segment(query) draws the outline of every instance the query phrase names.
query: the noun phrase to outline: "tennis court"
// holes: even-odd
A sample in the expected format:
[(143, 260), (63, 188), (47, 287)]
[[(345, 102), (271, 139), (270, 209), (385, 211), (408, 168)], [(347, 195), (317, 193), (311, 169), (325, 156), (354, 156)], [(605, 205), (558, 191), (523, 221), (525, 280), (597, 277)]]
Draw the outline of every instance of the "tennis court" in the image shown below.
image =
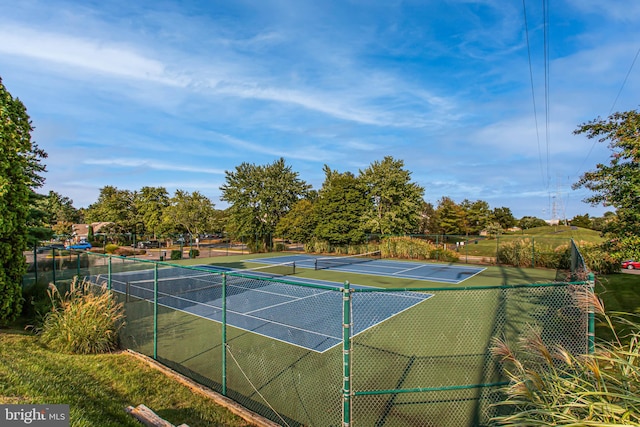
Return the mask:
[(251, 259), (251, 262), (267, 264), (295, 263), (296, 268), (321, 269), (329, 269), (334, 271), (412, 279), (446, 283), (458, 284), (482, 272), (486, 268), (473, 266), (429, 263), (411, 261), (399, 261), (379, 259), (379, 252), (370, 254), (350, 256), (335, 256), (329, 257), (304, 254), (290, 255), (275, 257)]
[[(254, 271), (236, 275), (226, 274), (226, 321), (227, 325), (321, 353), (341, 343), (343, 331), (340, 308), (336, 301), (342, 298), (341, 283), (307, 279), (286, 277), (287, 284), (281, 279), (272, 282), (273, 273)], [(202, 265), (196, 270), (187, 270), (176, 268), (158, 268), (158, 304), (167, 307), (218, 322), (222, 322), (223, 304), (223, 275), (220, 267)], [(387, 320), (433, 296), (432, 294), (405, 291), (365, 296), (354, 301), (352, 332), (354, 336)], [(154, 270), (139, 270), (112, 274), (111, 281), (112, 289), (130, 299), (154, 300)], [(100, 278), (93, 276), (89, 279), (98, 284)], [(207, 273), (204, 269), (210, 269), (215, 273)]]

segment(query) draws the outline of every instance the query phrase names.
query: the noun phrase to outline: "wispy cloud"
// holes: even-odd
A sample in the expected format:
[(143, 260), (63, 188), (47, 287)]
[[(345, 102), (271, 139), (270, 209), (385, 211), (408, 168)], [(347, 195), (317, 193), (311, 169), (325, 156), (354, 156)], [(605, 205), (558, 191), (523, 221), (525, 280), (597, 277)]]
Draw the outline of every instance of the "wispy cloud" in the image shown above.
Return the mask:
[[(513, 203), (528, 214), (540, 214), (556, 176), (568, 177), (607, 157), (605, 148), (584, 162), (590, 144), (571, 134), (578, 124), (608, 113), (638, 46), (633, 37), (640, 7), (633, 2), (563, 1), (551, 4), (549, 99), (544, 99), (541, 10), (537, 3), (527, 2), (535, 93), (538, 101), (538, 130), (533, 113), (522, 5), (498, 0), (471, 0), (380, 2), (224, 2), (217, 0), (197, 3), (136, 1), (112, 3), (33, 0), (0, 4), (0, 74), (11, 91), (26, 103), (35, 125), (37, 141), (49, 152), (47, 186), (66, 193), (82, 207), (92, 203), (101, 186), (114, 184), (135, 190), (138, 184), (202, 190), (217, 197), (224, 172), (242, 162), (265, 163), (284, 156), (306, 180), (322, 185), (322, 165), (354, 172), (389, 154), (403, 161), (430, 198), (485, 199), (505, 207)], [(632, 73), (615, 109), (636, 108), (640, 81)], [(545, 101), (550, 107), (548, 118), (544, 113)]]
[(112, 158), (108, 159), (88, 159), (84, 161), (85, 164), (92, 165), (100, 165), (113, 167), (130, 168), (137, 168), (135, 169), (145, 168), (162, 171), (172, 171), (196, 173), (202, 173), (220, 175), (224, 174), (224, 170), (212, 168), (207, 168), (195, 166), (187, 164), (182, 164), (165, 162), (161, 162), (150, 160), (145, 160), (126, 158)]
[(73, 68), (79, 68), (118, 77), (145, 80), (173, 86), (185, 86), (187, 82), (178, 76), (173, 76), (168, 73), (166, 66), (157, 60), (146, 57), (128, 46), (124, 46), (88, 39), (81, 39), (57, 33), (36, 31), (28, 28), (12, 26), (3, 26), (0, 30), (0, 39), (4, 41), (0, 45), (0, 52), (9, 55), (23, 56), (38, 60), (57, 63)]

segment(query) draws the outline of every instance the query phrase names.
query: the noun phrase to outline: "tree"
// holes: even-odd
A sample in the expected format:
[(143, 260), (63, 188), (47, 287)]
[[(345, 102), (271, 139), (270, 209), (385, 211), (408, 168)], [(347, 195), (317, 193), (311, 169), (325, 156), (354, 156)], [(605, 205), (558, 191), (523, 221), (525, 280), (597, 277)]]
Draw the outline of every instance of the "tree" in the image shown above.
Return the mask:
[(592, 219), (590, 217), (588, 213), (587, 214), (574, 216), (570, 221), (571, 226), (586, 228), (591, 228), (592, 223)]
[(609, 164), (596, 164), (596, 170), (585, 172), (572, 187), (576, 189), (584, 187), (595, 193), (583, 200), (593, 206), (601, 204), (605, 206), (611, 206), (616, 209), (617, 219), (607, 224), (605, 231), (618, 235), (640, 235), (640, 114), (635, 110), (631, 111), (614, 113), (605, 120), (599, 118), (581, 125), (573, 133), (577, 135), (585, 134), (589, 140), (596, 138), (598, 142), (608, 142), (611, 153)]
[(464, 234), (464, 220), (463, 222), (464, 213), (461, 207), (454, 202), (451, 198), (445, 196), (440, 199), (434, 215), (434, 223), (436, 226), (436, 232), (440, 234)]
[(364, 185), (350, 172), (341, 173), (331, 170), (326, 164), (324, 168), (325, 180), (314, 205), (315, 216), (317, 220), (317, 225), (315, 231), (315, 237), (322, 241), (338, 246), (364, 243), (366, 235), (362, 228), (362, 216), (371, 209), (371, 200), (366, 197), (367, 193)]
[(301, 199), (292, 208), (279, 222), (276, 228), (276, 234), (280, 237), (285, 237), (293, 241), (305, 243), (309, 242), (313, 236), (317, 224), (317, 220), (314, 214), (314, 206), (311, 200), (307, 199)]
[(518, 226), (522, 229), (531, 229), (531, 228), (547, 226), (548, 224), (542, 219), (536, 217), (530, 216), (523, 216), (518, 222)]
[(38, 204), (44, 213), (43, 223), (52, 230), (54, 235), (63, 236), (67, 236), (71, 234), (72, 230), (72, 224), (81, 222), (81, 216), (79, 211), (73, 207), (73, 201), (69, 198), (61, 195), (54, 191), (49, 191), (48, 195), (44, 196)]
[(29, 195), (29, 211), (27, 219), (27, 244), (28, 248), (32, 248), (38, 245), (41, 241), (51, 239), (53, 236), (53, 231), (45, 221), (46, 213), (43, 207), (43, 203), (46, 198), (46, 196), (31, 191)]
[(163, 187), (152, 187), (144, 186), (139, 192), (135, 193), (135, 200), (137, 216), (138, 221), (140, 221), (144, 224), (144, 228), (152, 233), (155, 239), (157, 233), (161, 232), (163, 225), (163, 217), (165, 209), (170, 205), (170, 199), (167, 190)]
[(121, 190), (112, 186), (106, 186), (101, 189), (97, 202), (89, 206), (85, 213), (85, 219), (89, 222), (111, 222), (115, 224), (115, 227), (111, 227), (112, 232), (122, 233), (129, 232), (133, 229), (138, 221), (135, 200), (136, 194), (128, 190)]
[(430, 234), (435, 233), (437, 228), (434, 223), (435, 210), (432, 204), (422, 200), (420, 211), (420, 222), (418, 228), (418, 234)]
[(21, 312), (22, 303), (21, 288), (23, 275), (27, 272), (23, 254), (27, 247), (28, 225), (30, 210), (30, 202), (33, 198), (35, 188), (42, 186), (44, 179), (40, 175), (46, 168), (39, 162), (48, 155), (31, 140), (32, 125), (25, 106), (20, 100), (11, 96), (0, 79), (0, 325), (14, 320)]
[(291, 209), (296, 202), (307, 194), (311, 187), (298, 177), (298, 173), (292, 171), (291, 167), (286, 165), (284, 159), (280, 158), (272, 164), (261, 166), (244, 162), (236, 167), (235, 171), (226, 171), (226, 183), (221, 186), (222, 194), (221, 199), (230, 203), (229, 213), (228, 230), (235, 237), (243, 237), (251, 245), (253, 250), (260, 251), (272, 246), (272, 238), (278, 223)]
[(182, 227), (192, 236), (197, 236), (210, 227), (211, 220), (215, 214), (214, 204), (208, 198), (196, 191), (192, 193), (180, 190), (177, 190), (173, 198), (170, 199), (169, 206), (164, 209), (164, 222), (171, 224), (176, 224)]
[(489, 222), (491, 215), (491, 211), (489, 205), (486, 201), (479, 200), (472, 202), (466, 199), (461, 202), (460, 207), (462, 210), (462, 218), (463, 230), (466, 235), (477, 235), (483, 230)]
[(424, 189), (415, 183), (411, 182), (411, 172), (405, 170), (403, 160), (394, 160), (392, 156), (387, 156), (380, 162), (376, 161), (363, 171), (360, 171), (359, 179), (363, 182), (367, 192), (366, 196), (371, 200), (370, 207), (363, 217), (365, 230), (381, 234), (399, 234), (416, 233), (420, 220), (420, 211), (423, 201)]
[(516, 220), (511, 211), (509, 207), (501, 207), (497, 208), (494, 208), (491, 214), (492, 221), (500, 225), (500, 227), (504, 230), (512, 227), (516, 225)]
[(604, 213), (603, 217), (595, 217), (591, 218), (591, 229), (602, 232), (607, 228), (609, 223), (617, 220), (617, 215), (613, 212), (609, 211)]

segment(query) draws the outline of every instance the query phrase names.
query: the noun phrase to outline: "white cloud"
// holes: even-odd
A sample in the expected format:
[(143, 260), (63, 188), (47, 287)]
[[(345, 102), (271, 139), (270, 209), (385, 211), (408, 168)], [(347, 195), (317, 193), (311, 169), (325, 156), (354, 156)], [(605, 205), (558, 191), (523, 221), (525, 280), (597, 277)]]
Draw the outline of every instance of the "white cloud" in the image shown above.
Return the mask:
[(137, 168), (145, 168), (162, 171), (172, 171), (196, 173), (203, 173), (220, 175), (225, 173), (225, 171), (221, 169), (201, 167), (187, 164), (162, 162), (153, 160), (144, 160), (128, 158), (113, 158), (109, 159), (87, 159), (82, 162), (89, 165), (99, 165), (116, 167)]
[(79, 38), (52, 32), (42, 32), (23, 27), (7, 25), (0, 28), (0, 53), (24, 57), (61, 64), (73, 68), (79, 68), (117, 77), (139, 79), (172, 86), (184, 86), (188, 84), (186, 80), (168, 72), (167, 68), (162, 62), (145, 56), (130, 47), (97, 40)]

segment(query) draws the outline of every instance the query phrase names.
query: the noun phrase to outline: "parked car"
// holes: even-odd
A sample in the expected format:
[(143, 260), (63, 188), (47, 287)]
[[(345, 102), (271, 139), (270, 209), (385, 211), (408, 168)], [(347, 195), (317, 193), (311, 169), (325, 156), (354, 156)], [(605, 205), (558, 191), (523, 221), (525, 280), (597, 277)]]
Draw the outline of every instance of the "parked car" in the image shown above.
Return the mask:
[(51, 244), (43, 246), (37, 248), (37, 253), (42, 253), (50, 251), (54, 249), (59, 251), (65, 249), (65, 247), (63, 244), (59, 244), (53, 243), (55, 244)]
[(160, 242), (156, 240), (150, 240), (146, 241), (138, 242), (138, 248), (143, 249), (155, 248), (159, 248), (160, 246)]
[(88, 242), (80, 242), (74, 244), (68, 245), (64, 248), (69, 249), (82, 250), (91, 249), (92, 247), (92, 245)]
[(623, 269), (629, 269), (631, 270), (636, 269), (640, 269), (640, 262), (631, 260), (625, 260), (627, 261), (623, 261), (621, 266), (622, 266)]

